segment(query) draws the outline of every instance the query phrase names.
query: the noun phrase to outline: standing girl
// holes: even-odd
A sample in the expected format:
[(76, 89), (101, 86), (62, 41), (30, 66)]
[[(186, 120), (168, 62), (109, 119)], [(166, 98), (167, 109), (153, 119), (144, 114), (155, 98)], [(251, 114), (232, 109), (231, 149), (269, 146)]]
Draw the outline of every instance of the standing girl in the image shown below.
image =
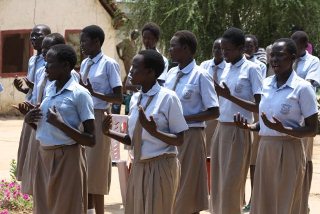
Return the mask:
[[(34, 213), (57, 213), (61, 214), (80, 213), (87, 213), (87, 180), (85, 155), (83, 146), (92, 146), (95, 144), (94, 133), (94, 123), (93, 104), (92, 99), (88, 91), (74, 80), (71, 76), (71, 71), (74, 67), (77, 61), (76, 54), (72, 47), (62, 44), (51, 47), (47, 54), (46, 58), (47, 62), (46, 69), (50, 81), (56, 80), (47, 89), (46, 96), (40, 106), (35, 108), (27, 113), (25, 117), (25, 121), (36, 129), (36, 138), (40, 143), (39, 149), (36, 162), (33, 193), (34, 195)], [(79, 131), (82, 124), (83, 131)]]
[(222, 35), (221, 48), (226, 62), (230, 63), (225, 68), (221, 76), (220, 82), (221, 84), (215, 83), (217, 93), (219, 94), (220, 114), (219, 121), (212, 140), (211, 155), (211, 200), (214, 213), (223, 214), (240, 214), (242, 210), (245, 183), (249, 164), (249, 155), (251, 140), (249, 131), (238, 128), (233, 122), (233, 115), (239, 112), (253, 122), (253, 115), (250, 111), (258, 112), (258, 105), (260, 98), (262, 83), (260, 68), (254, 63), (247, 60), (243, 55), (245, 40), (244, 34), (241, 29), (234, 28), (230, 28)]
[(112, 122), (112, 117), (108, 114), (106, 118), (103, 122), (103, 130), (105, 134), (128, 145), (133, 145), (134, 155), (134, 159), (132, 168), (129, 179), (126, 198), (125, 213), (130, 214), (152, 213), (153, 214), (174, 214), (173, 210), (176, 192), (178, 186), (180, 175), (180, 165), (177, 157), (177, 150), (176, 146), (180, 146), (183, 142), (184, 132), (188, 127), (183, 116), (181, 104), (175, 93), (167, 89), (160, 86), (157, 80), (164, 68), (164, 62), (161, 54), (153, 50), (144, 50), (134, 57), (129, 78), (134, 85), (141, 85), (142, 91), (135, 93), (131, 100), (128, 127), (128, 134), (121, 134), (110, 130)]
[(184, 117), (188, 124), (189, 128), (185, 135), (184, 144), (178, 148), (178, 157), (181, 164), (181, 176), (179, 188), (177, 193), (175, 209), (175, 214), (184, 214), (199, 213), (200, 211), (208, 209), (208, 193), (205, 142), (205, 134), (204, 129), (205, 125), (205, 121), (217, 118), (219, 114), (219, 107), (217, 96), (214, 89), (212, 77), (203, 69), (196, 65), (194, 58), (197, 46), (196, 36), (191, 32), (184, 30), (175, 33), (170, 42), (170, 54), (173, 62), (177, 62), (179, 66), (170, 69), (164, 86), (176, 92), (182, 104)]

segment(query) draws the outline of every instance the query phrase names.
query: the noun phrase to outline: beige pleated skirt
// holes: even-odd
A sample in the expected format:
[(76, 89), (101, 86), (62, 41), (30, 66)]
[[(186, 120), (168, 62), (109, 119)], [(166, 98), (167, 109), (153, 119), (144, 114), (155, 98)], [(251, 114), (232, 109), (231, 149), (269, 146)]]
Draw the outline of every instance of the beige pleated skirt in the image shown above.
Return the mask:
[(218, 122), (217, 128), (212, 140), (211, 155), (211, 203), (214, 214), (240, 214), (242, 209), (245, 183), (249, 165), (249, 156), (251, 140), (250, 137), (250, 132), (247, 130), (238, 128), (231, 123), (224, 123)]
[(252, 140), (250, 152), (250, 165), (256, 165), (257, 154), (259, 145), (260, 137), (258, 133), (260, 132), (253, 131), (252, 133), (251, 131), (252, 135)]
[(205, 130), (206, 138), (206, 151), (207, 157), (210, 157), (211, 146), (212, 138), (216, 128), (218, 121), (216, 120), (208, 120), (210, 121), (206, 121), (206, 126)]
[(185, 133), (184, 137), (184, 141), (183, 145), (178, 147), (178, 158), (180, 162), (181, 166), (181, 175), (179, 187), (177, 192), (176, 203), (174, 211), (175, 214), (182, 214), (198, 212), (204, 210), (208, 210), (208, 191), (207, 176), (206, 161), (205, 138), (205, 133), (203, 128), (189, 128)]
[(173, 210), (175, 198), (180, 176), (180, 165), (176, 156), (171, 154), (165, 154), (154, 158), (146, 160), (136, 163), (134, 162), (129, 176), (128, 185), (126, 196), (125, 214), (174, 214)]
[(33, 196), (34, 202), (34, 214), (85, 214), (87, 211), (87, 184), (85, 151), (83, 147), (78, 144), (75, 144), (70, 146), (64, 146), (57, 148), (52, 147), (50, 148), (44, 147), (40, 145), (36, 163), (36, 167), (35, 171)]
[(312, 180), (313, 170), (312, 162), (313, 148), (313, 144), (314, 138), (312, 137), (307, 137), (302, 139), (303, 145), (305, 150), (306, 160), (307, 161), (305, 173), (303, 182), (303, 186), (301, 204), (301, 209), (300, 213), (308, 213), (308, 205), (310, 190)]
[(29, 125), (27, 123), (23, 122), (23, 124), (20, 136), (18, 151), (17, 158), (17, 174), (16, 176), (18, 181), (21, 181), (22, 177), (22, 173), (25, 160), (28, 147), (29, 140), (31, 135), (31, 132), (34, 132), (33, 128)]
[(39, 143), (36, 139), (36, 132), (32, 130), (30, 137), (30, 142), (29, 142), (26, 156), (23, 168), (22, 175), (21, 188), (21, 192), (26, 194), (33, 195), (33, 189), (35, 169), (36, 161), (38, 153), (39, 147)]
[(109, 193), (110, 186), (111, 182), (111, 168), (112, 166), (110, 150), (111, 141), (110, 138), (103, 134), (102, 129), (102, 123), (104, 116), (104, 110), (94, 110), (95, 120), (95, 137), (96, 143), (94, 147), (86, 147), (86, 151), (88, 170), (88, 192), (91, 194), (105, 195)]
[(254, 187), (251, 205), (251, 214), (303, 214), (305, 213), (300, 213), (302, 186), (304, 176), (306, 160), (305, 160), (304, 149), (301, 140), (289, 137), (261, 137), (258, 153), (255, 171)]

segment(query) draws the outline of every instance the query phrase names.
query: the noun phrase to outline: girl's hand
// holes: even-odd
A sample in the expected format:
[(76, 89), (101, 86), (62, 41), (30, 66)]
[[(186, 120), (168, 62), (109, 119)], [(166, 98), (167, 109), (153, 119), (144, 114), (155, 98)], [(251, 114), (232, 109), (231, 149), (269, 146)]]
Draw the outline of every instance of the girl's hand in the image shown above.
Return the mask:
[(269, 120), (264, 112), (262, 112), (261, 117), (262, 120), (267, 127), (271, 129), (275, 130), (279, 132), (286, 133), (284, 132), (288, 129), (286, 129), (281, 122), (281, 121), (274, 117), (272, 117), (275, 122), (273, 122)]
[(156, 132), (157, 131), (157, 127), (153, 117), (151, 116), (150, 115), (150, 120), (148, 120), (142, 107), (143, 106), (139, 106), (139, 120), (143, 128), (149, 132), (151, 134)]
[(57, 109), (56, 110), (56, 106), (52, 106), (54, 107), (48, 109), (47, 116), (47, 122), (53, 125), (54, 126), (58, 127), (60, 123), (63, 123), (64, 122), (61, 115)]
[(230, 97), (231, 93), (230, 94), (230, 90), (226, 84), (227, 83), (222, 82), (223, 86), (223, 87), (218, 84), (218, 83), (214, 81), (214, 83), (215, 89), (218, 95), (226, 98)]
[(39, 103), (38, 105), (33, 108), (33, 109), (26, 113), (25, 118), (26, 119), (24, 119), (26, 123), (37, 123), (42, 117), (43, 116), (40, 108), (40, 107)]
[(111, 114), (110, 114), (106, 112), (104, 112), (105, 117), (102, 123), (102, 132), (106, 135), (108, 135), (110, 130), (112, 127), (112, 118)]

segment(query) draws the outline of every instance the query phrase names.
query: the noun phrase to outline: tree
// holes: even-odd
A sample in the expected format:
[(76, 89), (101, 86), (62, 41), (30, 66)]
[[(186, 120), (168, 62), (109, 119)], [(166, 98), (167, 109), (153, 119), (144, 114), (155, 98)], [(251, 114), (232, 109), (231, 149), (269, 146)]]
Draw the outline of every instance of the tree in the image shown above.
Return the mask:
[(211, 45), (214, 40), (222, 35), (225, 30), (232, 26), (243, 29), (247, 33), (254, 34), (258, 37), (260, 46), (265, 47), (270, 44), (275, 40), (282, 37), (289, 37), (291, 28), (296, 25), (302, 27), (309, 34), (310, 40), (313, 43), (317, 53), (320, 53), (320, 44), (318, 44), (320, 37), (320, 5), (317, 0), (137, 0), (131, 7), (130, 21), (128, 27), (141, 28), (146, 22), (151, 21), (155, 22), (161, 27), (162, 31), (161, 39), (160, 43), (164, 50), (168, 50), (170, 40), (173, 34), (178, 30), (186, 29), (192, 31), (197, 36), (198, 44), (197, 58), (199, 62), (203, 60), (211, 57)]

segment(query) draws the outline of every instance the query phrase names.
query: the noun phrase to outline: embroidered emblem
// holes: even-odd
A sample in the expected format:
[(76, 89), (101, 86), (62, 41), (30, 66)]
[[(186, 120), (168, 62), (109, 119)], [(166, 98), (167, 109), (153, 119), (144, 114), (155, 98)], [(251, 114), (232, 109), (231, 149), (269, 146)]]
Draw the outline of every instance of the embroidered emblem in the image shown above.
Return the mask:
[(235, 92), (237, 93), (241, 93), (244, 86), (244, 85), (239, 83), (239, 85), (238, 83), (235, 87)]
[(289, 114), (290, 110), (292, 106), (288, 104), (283, 104), (282, 103), (280, 112), (285, 115)]
[(187, 100), (189, 100), (191, 97), (194, 91), (191, 89), (185, 89), (183, 92), (183, 98)]

